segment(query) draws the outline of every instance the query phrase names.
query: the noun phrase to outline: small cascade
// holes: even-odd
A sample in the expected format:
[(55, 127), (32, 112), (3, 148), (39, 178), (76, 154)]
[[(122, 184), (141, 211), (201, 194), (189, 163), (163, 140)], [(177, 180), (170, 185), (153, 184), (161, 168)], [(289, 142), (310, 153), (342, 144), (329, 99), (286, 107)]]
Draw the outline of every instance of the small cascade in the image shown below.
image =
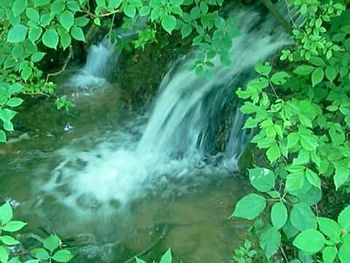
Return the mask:
[[(196, 155), (203, 159), (205, 154), (211, 154), (215, 147), (218, 135), (216, 129), (222, 119), (222, 112), (228, 101), (232, 100), (236, 88), (245, 84), (253, 74), (255, 64), (266, 59), (288, 42), (288, 38), (283, 31), (274, 32), (275, 26), (272, 20), (257, 25), (260, 16), (256, 13), (248, 13), (242, 12), (236, 16), (240, 18), (240, 35), (233, 39), (233, 46), (230, 53), (232, 64), (228, 67), (216, 61), (213, 77), (209, 79), (202, 75), (196, 75), (194, 71), (187, 70), (194, 61), (190, 58), (184, 61), (166, 76), (160, 87), (160, 93), (157, 99), (152, 113), (138, 146), (138, 151), (155, 155), (161, 153), (161, 158), (168, 157), (185, 158)], [(231, 132), (226, 153), (226, 165), (231, 170), (237, 170), (237, 162), (244, 149), (250, 134), (242, 132), (244, 118), (237, 108), (232, 118)]]
[[(254, 65), (259, 61), (265, 60), (290, 41), (287, 35), (277, 29), (273, 19), (262, 22), (259, 14), (251, 11), (243, 11), (236, 15), (240, 24), (240, 34), (233, 39), (233, 46), (230, 52), (232, 63), (229, 67), (217, 62), (213, 70), (213, 77), (209, 79), (202, 75), (198, 76), (188, 68), (194, 63), (192, 54), (178, 63), (169, 72), (161, 83), (159, 93), (154, 103), (146, 124), (139, 126), (135, 129), (142, 131), (141, 138), (137, 135), (129, 133), (118, 133), (107, 138), (91, 150), (79, 151), (72, 147), (67, 147), (59, 152), (63, 161), (53, 172), (49, 181), (44, 184), (43, 190), (53, 196), (60, 202), (75, 209), (88, 209), (109, 206), (114, 203), (125, 204), (160, 186), (168, 186), (169, 179), (184, 179), (193, 178), (192, 182), (198, 182), (205, 173), (214, 169), (237, 170), (237, 163), (251, 134), (242, 132), (244, 117), (239, 113), (237, 101), (231, 120), (231, 132), (226, 137), (226, 151), (219, 153), (224, 157), (213, 165), (205, 161), (211, 156), (217, 155), (218, 134), (217, 129), (221, 122), (230, 116), (223, 116), (223, 112), (233, 98), (235, 88), (244, 85), (254, 74)], [(94, 46), (91, 50), (85, 66), (81, 73), (99, 78), (103, 77), (102, 63), (106, 66), (111, 50), (105, 47)]]
[(88, 51), (86, 62), (83, 68), (70, 79), (69, 82), (70, 85), (80, 88), (84, 88), (100, 86), (105, 84), (113, 71), (113, 67), (116, 63), (119, 55), (114, 46), (107, 41), (108, 40), (104, 40), (96, 44), (91, 45)]

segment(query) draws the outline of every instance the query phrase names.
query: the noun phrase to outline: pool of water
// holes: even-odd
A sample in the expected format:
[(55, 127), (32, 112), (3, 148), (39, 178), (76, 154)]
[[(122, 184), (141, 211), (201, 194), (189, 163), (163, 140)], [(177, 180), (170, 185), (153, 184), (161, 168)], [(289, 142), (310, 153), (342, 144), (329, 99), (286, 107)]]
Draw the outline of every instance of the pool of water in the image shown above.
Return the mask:
[[(22, 126), (28, 127), (22, 135), (8, 144), (0, 146), (0, 201), (10, 200), (16, 208), (16, 217), (27, 221), (30, 227), (26, 230), (43, 235), (47, 232), (54, 232), (61, 236), (77, 253), (75, 262), (127, 262), (137, 254), (142, 258), (152, 258), (158, 256), (170, 246), (176, 259), (191, 263), (202, 262), (231, 262), (233, 249), (243, 240), (246, 226), (245, 222), (228, 218), (236, 201), (247, 191), (248, 187), (238, 176), (213, 166), (200, 165), (190, 170), (169, 169), (163, 177), (157, 177), (154, 182), (138, 181), (138, 176), (143, 174), (138, 167), (137, 158), (116, 160), (125, 152), (120, 152), (119, 145), (131, 145), (139, 138), (147, 116), (138, 118), (136, 112), (123, 98), (117, 85), (107, 85), (93, 89), (83, 89), (73, 90), (68, 88), (65, 92), (75, 101), (76, 107), (69, 113), (57, 113), (51, 101), (39, 103), (28, 108), (20, 119)], [(127, 192), (127, 198), (125, 202), (118, 196), (126, 196), (118, 182), (107, 180), (105, 174), (116, 167), (133, 166), (128, 175), (120, 178), (127, 180), (134, 176), (132, 186)], [(71, 166), (69, 171), (74, 171), (63, 184), (58, 183), (65, 170), (60, 168), (67, 163)], [(54, 186), (50, 188), (53, 174), (58, 177)], [(177, 176), (166, 176), (171, 172), (180, 174)], [(78, 188), (80, 196), (74, 195)], [(70, 183), (79, 185), (74, 187)], [(70, 202), (74, 196), (74, 203)]]

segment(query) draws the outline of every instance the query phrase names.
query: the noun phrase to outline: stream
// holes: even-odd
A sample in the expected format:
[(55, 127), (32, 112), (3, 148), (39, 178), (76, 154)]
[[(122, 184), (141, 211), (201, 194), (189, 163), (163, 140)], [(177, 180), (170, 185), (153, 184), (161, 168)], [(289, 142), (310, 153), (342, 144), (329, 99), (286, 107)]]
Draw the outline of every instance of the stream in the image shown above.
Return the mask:
[[(62, 114), (56, 111), (49, 100), (31, 106), (27, 111), (26, 119), (31, 129), (9, 143), (0, 147), (0, 200), (9, 200), (16, 209), (16, 217), (28, 222), (28, 230), (43, 235), (47, 232), (55, 232), (77, 251), (75, 262), (125, 262), (142, 252), (141, 258), (157, 258), (170, 246), (176, 259), (193, 263), (206, 262), (211, 263), (232, 262), (233, 251), (245, 238), (246, 222), (235, 219), (228, 219), (237, 200), (249, 190), (248, 184), (238, 176), (239, 167), (238, 161), (242, 155), (252, 133), (243, 131), (244, 118), (238, 111), (239, 103), (232, 100), (234, 89), (245, 84), (254, 73), (253, 68), (256, 62), (265, 60), (289, 42), (286, 36), (276, 29), (275, 24), (269, 20), (257, 24), (260, 18), (259, 14), (249, 10), (236, 14), (240, 24), (238, 36), (233, 36), (233, 46), (230, 55), (233, 65), (224, 66), (219, 63), (214, 67), (212, 79), (197, 75), (188, 69), (193, 61), (192, 53), (175, 62), (163, 79), (153, 102), (144, 106), (142, 113), (132, 108), (123, 98), (120, 83), (114, 83), (106, 74), (115, 54), (109, 45), (102, 43), (91, 47), (86, 64), (79, 70), (67, 71), (58, 83), (59, 89), (75, 102), (76, 106), (71, 112)], [(218, 129), (224, 122), (227, 128), (227, 119), (231, 128), (218, 139)], [(222, 113), (230, 104), (233, 109), (229, 116)], [(226, 149), (219, 148), (221, 140), (225, 141)]]

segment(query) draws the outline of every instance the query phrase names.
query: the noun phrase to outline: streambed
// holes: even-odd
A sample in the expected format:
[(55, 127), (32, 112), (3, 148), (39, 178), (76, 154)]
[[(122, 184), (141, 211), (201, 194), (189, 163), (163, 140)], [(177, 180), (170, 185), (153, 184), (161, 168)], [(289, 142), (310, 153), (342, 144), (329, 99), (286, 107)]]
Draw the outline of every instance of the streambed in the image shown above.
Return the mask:
[[(235, 176), (219, 169), (198, 167), (196, 177), (192, 174), (186, 181), (186, 169), (180, 178), (166, 181), (153, 189), (134, 190), (146, 192), (125, 205), (111, 202), (107, 207), (85, 202), (82, 209), (67, 206), (60, 198), (65, 199), (69, 194), (57, 196), (42, 186), (49, 181), (53, 170), (57, 168), (66, 156), (58, 153), (67, 146), (76, 153), (96, 151), (96, 146), (106, 141), (118, 144), (118, 134), (130, 133), (137, 138), (145, 118), (137, 118), (135, 113), (120, 95), (117, 83), (94, 89), (77, 91), (73, 95), (77, 107), (69, 113), (58, 113), (53, 108), (52, 101), (37, 104), (31, 107), (26, 116), (20, 121), (24, 124), (30, 121), (30, 129), (16, 141), (0, 147), (0, 182), (0, 200), (9, 200), (16, 207), (16, 217), (29, 222), (28, 231), (46, 236), (42, 229), (50, 232), (55, 232), (68, 242), (77, 252), (76, 262), (123, 262), (141, 252), (147, 252), (142, 258), (157, 257), (170, 246), (177, 258), (187, 262), (231, 262), (233, 248), (242, 240), (246, 226), (243, 222), (227, 219), (231, 212), (235, 201), (247, 191), (245, 183)], [(104, 176), (97, 172), (96, 177)]]
[[(0, 196), (1, 200), (10, 200), (14, 206), (19, 206), (16, 215), (28, 222), (32, 232), (55, 232), (77, 250), (76, 262), (124, 262), (140, 253), (145, 257), (157, 258), (170, 246), (179, 262), (207, 263), (232, 262), (233, 249), (244, 239), (246, 223), (235, 219), (228, 220), (235, 202), (248, 191), (248, 186), (233, 171), (238, 171), (238, 162), (252, 133), (243, 131), (244, 118), (237, 109), (238, 104), (231, 104), (233, 89), (244, 86), (254, 73), (254, 65), (272, 56), (279, 49), (290, 42), (287, 36), (279, 31), (274, 22), (268, 19), (260, 24), (259, 14), (247, 9), (236, 15), (240, 22), (240, 35), (232, 38), (233, 46), (229, 54), (233, 62), (228, 68), (220, 63), (213, 69), (213, 78), (209, 79), (188, 70), (193, 63), (191, 54), (174, 65), (172, 69), (165, 75), (153, 102), (143, 106), (148, 109), (141, 110), (133, 108), (123, 87), (129, 84), (120, 82), (84, 88), (85, 85), (68, 86), (62, 90), (75, 101), (77, 107), (69, 113), (61, 114), (56, 112), (50, 102), (36, 104), (27, 110), (27, 116), (20, 121), (27, 129), (20, 139), (1, 147)], [(218, 126), (229, 119), (223, 148), (218, 147)], [(90, 75), (85, 73), (74, 80), (84, 80)], [(230, 115), (224, 117), (228, 104), (232, 110)], [(98, 57), (86, 61), (97, 61)], [(91, 68), (85, 65), (84, 70)]]

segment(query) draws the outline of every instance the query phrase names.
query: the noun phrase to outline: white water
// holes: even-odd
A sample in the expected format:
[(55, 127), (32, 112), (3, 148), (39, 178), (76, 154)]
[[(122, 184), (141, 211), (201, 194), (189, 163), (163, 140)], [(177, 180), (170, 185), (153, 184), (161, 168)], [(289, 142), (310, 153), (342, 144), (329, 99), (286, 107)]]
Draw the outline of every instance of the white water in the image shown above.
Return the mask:
[[(239, 85), (243, 85), (253, 73), (252, 69), (257, 61), (263, 61), (272, 55), (280, 48), (287, 43), (287, 37), (280, 31), (274, 32), (275, 24), (271, 21), (257, 25), (259, 18), (257, 14), (252, 12), (243, 12), (238, 15), (241, 21), (240, 30), (240, 35), (233, 40), (233, 47), (230, 53), (233, 64), (229, 66), (223, 66), (219, 64), (214, 68), (214, 77), (210, 79), (197, 75), (188, 69), (189, 64), (193, 62), (191, 58), (185, 59), (177, 64), (166, 76), (160, 86), (160, 91), (155, 101), (147, 122), (144, 126), (136, 126), (142, 133), (141, 138), (131, 133), (118, 133), (109, 137), (92, 149), (87, 151), (78, 151), (73, 146), (63, 149), (59, 152), (63, 161), (53, 172), (49, 180), (42, 189), (64, 204), (77, 210), (89, 210), (94, 208), (107, 207), (116, 203), (125, 204), (142, 196), (153, 189), (161, 187), (165, 188), (173, 180), (188, 180), (193, 177), (195, 182), (200, 181), (210, 170), (228, 168), (235, 171), (238, 167), (237, 162), (243, 151), (249, 135), (241, 131), (244, 120), (239, 112), (233, 113), (231, 134), (226, 138), (228, 149), (220, 155), (226, 157), (222, 160), (217, 159), (214, 166), (204, 161), (213, 156), (216, 150), (217, 142), (217, 128), (222, 118), (223, 109), (234, 93), (234, 89)], [(86, 71), (96, 70), (93, 58), (98, 59), (94, 56), (87, 60)]]
[(113, 66), (117, 61), (118, 55), (114, 46), (110, 44), (107, 40), (105, 40), (95, 45), (91, 45), (88, 52), (86, 62), (83, 68), (70, 79), (68, 84), (80, 88), (84, 88), (100, 86), (104, 85), (108, 80), (108, 78), (113, 68)]

